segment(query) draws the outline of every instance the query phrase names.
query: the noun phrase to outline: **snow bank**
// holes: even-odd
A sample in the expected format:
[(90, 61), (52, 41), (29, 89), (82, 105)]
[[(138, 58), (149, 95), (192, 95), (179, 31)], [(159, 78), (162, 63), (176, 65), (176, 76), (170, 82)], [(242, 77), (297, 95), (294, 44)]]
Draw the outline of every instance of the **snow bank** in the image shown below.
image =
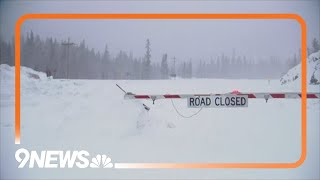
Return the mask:
[[(308, 84), (315, 85), (320, 84), (320, 51), (317, 52), (312, 54), (307, 58), (307, 80)], [(296, 66), (288, 71), (288, 73), (283, 76), (280, 80), (280, 81), (282, 85), (292, 83), (300, 84), (301, 72), (301, 63)]]
[[(47, 77), (45, 73), (36, 71), (30, 68), (21, 66), (21, 79), (28, 80), (33, 80), (37, 79), (39, 80), (43, 80), (47, 79)], [(14, 79), (15, 66), (10, 66), (6, 64), (0, 64), (0, 70), (1, 80), (9, 80)]]
[[(38, 72), (30, 68), (25, 67), (21, 66), (20, 72), (21, 91), (24, 91), (37, 93), (40, 89), (38, 85), (39, 82), (48, 80), (46, 74), (42, 72)], [(14, 96), (14, 90), (13, 90), (15, 82), (15, 68), (14, 66), (10, 66), (6, 64), (2, 64), (1, 63), (0, 68), (1, 86), (5, 86), (6, 87), (1, 87), (1, 94), (5, 94), (7, 96)]]
[[(47, 77), (45, 73), (36, 71), (30, 68), (21, 66), (20, 71), (20, 84), (21, 88), (20, 92), (22, 97), (26, 96), (30, 97), (35, 96), (50, 96), (71, 95), (71, 96), (75, 95), (79, 92), (78, 87), (81, 83), (81, 80), (75, 81), (63, 79), (52, 79), (51, 77)], [(6, 64), (0, 64), (1, 87), (0, 91), (2, 97), (14, 97), (15, 75), (15, 66), (10, 66)]]

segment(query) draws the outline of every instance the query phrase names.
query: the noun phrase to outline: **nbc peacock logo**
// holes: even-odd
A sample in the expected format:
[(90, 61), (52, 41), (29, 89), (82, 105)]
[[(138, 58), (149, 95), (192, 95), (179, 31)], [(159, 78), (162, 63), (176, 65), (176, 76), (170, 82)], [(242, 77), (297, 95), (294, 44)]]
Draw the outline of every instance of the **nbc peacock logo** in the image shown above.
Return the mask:
[(96, 157), (93, 157), (91, 162), (90, 165), (91, 168), (111, 168), (113, 167), (113, 163), (111, 163), (111, 158), (106, 156), (107, 155), (102, 154), (104, 155), (97, 154), (99, 155), (96, 155)]

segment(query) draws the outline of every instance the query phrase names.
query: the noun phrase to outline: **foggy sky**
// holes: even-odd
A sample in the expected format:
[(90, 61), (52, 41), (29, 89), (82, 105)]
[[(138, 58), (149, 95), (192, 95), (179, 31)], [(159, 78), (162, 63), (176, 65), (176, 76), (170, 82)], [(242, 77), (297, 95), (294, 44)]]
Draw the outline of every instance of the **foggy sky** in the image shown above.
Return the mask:
[[(148, 37), (151, 41), (152, 60), (159, 61), (163, 53), (168, 53), (170, 59), (174, 56), (179, 60), (200, 59), (207, 60), (223, 52), (230, 55), (235, 48), (237, 55), (246, 55), (252, 57), (263, 57), (267, 58), (272, 55), (277, 56), (284, 60), (298, 51), (301, 43), (300, 25), (295, 20), (32, 20), (24, 23), (22, 33), (32, 31), (42, 37), (53, 37), (61, 41), (70, 37), (72, 41), (78, 44), (84, 39), (89, 47), (102, 52), (107, 42), (110, 53), (115, 54), (121, 50), (131, 52), (136, 56), (143, 56), (145, 52), (145, 42)], [(143, 1), (97, 1), (93, 3), (86, 1), (80, 1), (76, 3), (69, 1), (59, 1), (55, 2), (49, 1), (42, 2), (38, 1), (30, 2), (5, 2), (1, 3), (1, 23), (5, 25), (0, 34), (7, 40), (11, 39), (15, 20), (24, 13), (104, 13), (295, 13), (303, 17), (307, 23), (309, 44), (314, 37), (319, 37), (319, 1), (262, 1), (258, 2), (250, 1), (228, 1), (224, 2), (218, 1), (166, 1), (162, 2), (158, 1), (149, 2)]]

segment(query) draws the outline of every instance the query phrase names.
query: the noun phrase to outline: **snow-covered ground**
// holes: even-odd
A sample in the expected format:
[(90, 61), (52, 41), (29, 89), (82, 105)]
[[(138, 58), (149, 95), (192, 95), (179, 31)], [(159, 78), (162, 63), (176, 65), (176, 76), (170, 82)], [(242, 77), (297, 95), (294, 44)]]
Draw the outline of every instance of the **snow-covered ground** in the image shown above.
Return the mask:
[[(154, 169), (150, 170), (90, 169), (17, 169), (18, 164), (14, 157), (15, 151), (21, 147), (31, 150), (86, 150), (94, 154), (102, 153), (109, 155), (114, 163), (121, 162), (172, 162), (179, 163), (188, 162), (192, 163), (209, 162), (215, 163), (228, 162), (295, 162), (300, 158), (301, 137), (301, 101), (297, 99), (270, 99), (267, 104), (263, 99), (250, 99), (248, 108), (217, 109), (205, 108), (197, 115), (189, 119), (181, 118), (174, 109), (170, 100), (157, 100), (153, 106), (152, 101), (124, 100), (123, 93), (116, 87), (116, 83), (122, 86), (125, 90), (138, 94), (197, 93), (225, 93), (236, 89), (243, 92), (290, 92), (301, 91), (298, 83), (287, 83), (283, 85), (277, 80), (243, 80), (206, 79), (176, 80), (149, 80), (143, 81), (127, 80), (62, 80), (46, 78), (45, 74), (34, 71), (28, 68), (22, 67), (21, 72), (21, 145), (14, 145), (14, 68), (6, 65), (0, 65), (1, 84), (0, 97), (1, 106), (0, 110), (1, 166), (1, 178), (85, 178), (200, 178), (236, 179), (247, 178), (259, 179), (263, 178), (316, 179), (320, 178), (319, 172), (320, 164), (319, 149), (320, 125), (319, 100), (308, 100), (307, 110), (308, 122), (307, 158), (303, 165), (296, 169), (191, 169), (182, 170)], [(199, 109), (188, 109), (186, 100), (172, 100), (178, 110), (186, 116), (195, 113)], [(313, 85), (308, 85), (308, 92), (319, 92), (319, 86)], [(141, 107), (141, 102), (146, 104), (152, 109), (147, 112)], [(143, 128), (137, 128), (137, 122), (145, 124)]]
[[(320, 83), (320, 51), (317, 52), (312, 54), (311, 53), (307, 59), (307, 82), (308, 84), (319, 85)], [(281, 84), (290, 84), (294, 83), (297, 84), (301, 84), (301, 63), (300, 63), (286, 73), (280, 80), (281, 82)]]

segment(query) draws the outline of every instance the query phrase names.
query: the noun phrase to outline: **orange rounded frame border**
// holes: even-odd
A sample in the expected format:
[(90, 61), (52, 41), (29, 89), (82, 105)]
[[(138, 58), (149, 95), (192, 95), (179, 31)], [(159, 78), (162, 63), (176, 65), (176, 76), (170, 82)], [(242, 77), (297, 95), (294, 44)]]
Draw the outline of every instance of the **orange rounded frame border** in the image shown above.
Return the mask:
[(20, 144), (21, 137), (20, 126), (20, 55), (21, 57), (20, 49), (21, 27), (24, 21), (28, 20), (47, 19), (134, 19), (166, 19), (170, 20), (175, 19), (187, 19), (191, 20), (200, 19), (226, 19), (224, 20), (233, 19), (258, 19), (295, 20), (300, 24), (301, 30), (301, 70), (302, 74), (301, 81), (302, 86), (301, 89), (301, 117), (302, 121), (301, 126), (301, 153), (300, 157), (296, 162), (280, 163), (115, 163), (115, 168), (296, 168), (303, 164), (303, 163), (306, 158), (306, 150), (307, 130), (306, 123), (307, 119), (306, 108), (306, 95), (307, 89), (306, 82), (306, 60), (307, 56), (306, 51), (306, 24), (303, 18), (295, 14), (26, 14), (17, 19), (15, 30), (15, 144)]

